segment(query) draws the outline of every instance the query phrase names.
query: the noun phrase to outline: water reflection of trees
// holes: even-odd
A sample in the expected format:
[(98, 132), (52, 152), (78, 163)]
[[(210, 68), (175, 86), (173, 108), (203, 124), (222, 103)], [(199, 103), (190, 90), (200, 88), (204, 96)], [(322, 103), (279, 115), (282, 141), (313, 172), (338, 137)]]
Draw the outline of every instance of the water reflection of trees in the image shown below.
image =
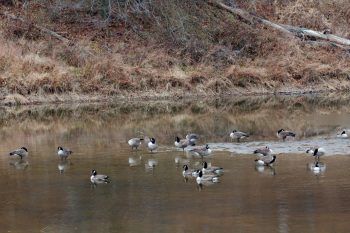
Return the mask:
[(11, 136), (11, 131), (16, 130), (17, 136), (34, 134), (38, 135), (50, 132), (56, 132), (67, 138), (76, 138), (94, 130), (99, 135), (122, 141), (141, 132), (159, 138), (162, 144), (170, 144), (176, 135), (183, 136), (190, 132), (196, 132), (203, 135), (203, 139), (207, 141), (226, 141), (229, 131), (235, 128), (245, 131), (250, 132), (255, 139), (268, 138), (274, 138), (275, 131), (281, 127), (294, 130), (301, 137), (313, 136), (336, 130), (341, 125), (332, 125), (330, 121), (332, 114), (346, 114), (350, 111), (349, 104), (350, 96), (329, 95), (325, 96), (306, 95), (302, 96), (265, 96), (243, 97), (234, 96), (228, 99), (208, 99), (204, 100), (192, 99), (185, 99), (174, 101), (149, 101), (139, 102), (125, 101), (110, 103), (46, 105), (14, 107), (4, 107), (0, 109), (0, 125), (3, 137)]

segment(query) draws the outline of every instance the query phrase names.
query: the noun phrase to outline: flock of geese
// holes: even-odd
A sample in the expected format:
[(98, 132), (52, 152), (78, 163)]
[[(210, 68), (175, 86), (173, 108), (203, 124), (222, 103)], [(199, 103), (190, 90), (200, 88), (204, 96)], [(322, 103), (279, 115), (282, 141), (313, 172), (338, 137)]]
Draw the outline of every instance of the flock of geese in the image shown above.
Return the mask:
[[(208, 144), (201, 146), (196, 146), (200, 135), (193, 133), (186, 135), (185, 139), (181, 139), (176, 135), (174, 143), (175, 147), (185, 151), (185, 148), (189, 147), (188, 151), (194, 155), (201, 158), (202, 160), (202, 168), (198, 169), (190, 169), (187, 164), (184, 164), (182, 174), (184, 178), (195, 177), (197, 184), (207, 184), (216, 183), (219, 181), (219, 177), (224, 174), (224, 169), (220, 167), (208, 166), (207, 162), (202, 159), (207, 156), (212, 152)], [(256, 149), (253, 153), (258, 156), (255, 160), (255, 166), (272, 166), (276, 159), (276, 155), (273, 155), (273, 151), (267, 146)], [(152, 154), (159, 146), (154, 138), (143, 137), (145, 138), (131, 138), (128, 143), (132, 150), (138, 150), (144, 140), (148, 149)], [(310, 168), (315, 172), (321, 171), (320, 157), (326, 153), (323, 148), (311, 148), (306, 151), (306, 153), (313, 155), (315, 159), (315, 163)], [(99, 174), (93, 169), (90, 177), (90, 181), (95, 184), (100, 183), (109, 183), (110, 179), (107, 175)], [(228, 136), (239, 143), (242, 139), (250, 137), (248, 133), (242, 132), (234, 129)], [(293, 138), (297, 135), (289, 130), (279, 129), (276, 134), (278, 138), (284, 141), (289, 138)], [(24, 146), (9, 153), (10, 156), (18, 156), (21, 160), (28, 155), (28, 149)], [(57, 149), (57, 154), (62, 160), (66, 160), (73, 152), (70, 150), (59, 146)], [(336, 137), (343, 138), (348, 138), (348, 136), (344, 130)]]

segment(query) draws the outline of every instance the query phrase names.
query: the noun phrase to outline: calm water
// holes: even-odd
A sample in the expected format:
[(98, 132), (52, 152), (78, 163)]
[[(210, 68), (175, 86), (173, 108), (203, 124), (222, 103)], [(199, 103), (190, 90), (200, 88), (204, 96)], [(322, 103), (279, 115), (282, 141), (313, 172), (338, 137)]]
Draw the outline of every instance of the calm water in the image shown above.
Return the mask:
[[(165, 102), (161, 101), (140, 103), (124, 102), (110, 105), (99, 104), (81, 105), (37, 106), (0, 109), (0, 165), (1, 183), (0, 198), (0, 232), (282, 232), (348, 232), (350, 227), (350, 174), (349, 139), (339, 139), (335, 137), (340, 130), (350, 128), (350, 97), (287, 96), (283, 97), (265, 97), (243, 98), (222, 101), (216, 100), (204, 102), (188, 101)], [(225, 167), (225, 173), (218, 184), (199, 188), (194, 180), (185, 181), (182, 176), (182, 163), (176, 165), (175, 158), (196, 168), (201, 161), (173, 148), (174, 135), (183, 136), (190, 132), (198, 132), (201, 136), (201, 143), (208, 143), (214, 150), (211, 157), (206, 160), (214, 165)], [(277, 161), (273, 168), (256, 169), (254, 165), (254, 156), (250, 153), (258, 147), (268, 145), (277, 153)], [(161, 146), (156, 153), (151, 154), (143, 146), (139, 152), (132, 152), (126, 143), (129, 137), (138, 136), (141, 132), (146, 135), (154, 136)], [(303, 152), (310, 146), (324, 146), (329, 156), (321, 158), (326, 169), (317, 175), (307, 168), (314, 159)], [(250, 139), (240, 144), (229, 142), (228, 133), (235, 128), (252, 133)], [(297, 139), (283, 143), (276, 140), (275, 131), (281, 127), (294, 130), (297, 134)], [(113, 182), (94, 186), (89, 180), (91, 169), (110, 176)], [(28, 158), (23, 161), (8, 156), (9, 150), (25, 145), (30, 151)], [(70, 148), (75, 152), (65, 163), (57, 159), (56, 148), (61, 145)], [(149, 161), (156, 161), (157, 165), (151, 170), (147, 165)]]

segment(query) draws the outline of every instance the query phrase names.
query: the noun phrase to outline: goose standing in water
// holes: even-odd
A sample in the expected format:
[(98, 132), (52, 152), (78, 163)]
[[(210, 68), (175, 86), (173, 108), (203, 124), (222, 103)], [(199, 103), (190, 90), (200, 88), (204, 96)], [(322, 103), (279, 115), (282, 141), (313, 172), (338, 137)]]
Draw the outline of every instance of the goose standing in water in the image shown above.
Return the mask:
[(315, 161), (319, 161), (320, 160), (320, 156), (326, 155), (325, 154), (326, 152), (324, 148), (315, 148), (314, 150), (310, 149), (307, 150), (306, 153), (311, 154), (315, 157)]
[(144, 138), (130, 138), (132, 139), (128, 140), (129, 147), (130, 145), (132, 149), (136, 149), (137, 150), (139, 146), (140, 146), (143, 139)]
[(212, 149), (210, 149), (208, 144), (204, 145), (206, 146), (202, 146), (196, 147), (190, 150), (188, 150), (196, 156), (200, 156), (203, 160), (203, 157), (210, 155), (212, 151), (210, 150)]
[(92, 170), (92, 174), (90, 178), (90, 181), (95, 184), (102, 183), (109, 183), (110, 181), (109, 177), (106, 175), (101, 174), (97, 174), (97, 171), (96, 170)]
[(177, 136), (175, 137), (175, 141), (174, 143), (175, 147), (183, 149), (183, 152), (185, 148), (189, 145), (189, 141), (186, 139), (181, 139)]
[(268, 166), (272, 165), (275, 161), (276, 160), (276, 156), (275, 155), (271, 156), (273, 155), (268, 155), (266, 156), (260, 157), (260, 158), (255, 160), (257, 166)]
[(265, 147), (256, 149), (254, 152), (254, 154), (261, 156), (266, 156), (271, 154), (272, 152), (272, 150), (267, 146)]
[(11, 156), (15, 155), (20, 157), (20, 159), (24, 159), (22, 158), (28, 156), (28, 149), (26, 147), (22, 147), (20, 148), (15, 150), (9, 153), (10, 157)]
[(295, 137), (296, 135), (296, 134), (290, 131), (286, 131), (283, 129), (281, 129), (277, 131), (277, 137), (283, 140), (284, 142), (287, 138), (291, 137)]
[(57, 151), (58, 156), (62, 159), (66, 159), (65, 160), (67, 159), (69, 155), (73, 153), (71, 150), (63, 148), (64, 147), (58, 147), (58, 153)]
[(155, 138), (150, 138), (150, 140), (147, 145), (149, 150), (152, 152), (158, 148), (158, 146), (156, 142)]
[(348, 136), (345, 131), (342, 131), (341, 133), (336, 136), (339, 138), (345, 138), (343, 139), (348, 138)]
[(233, 140), (237, 140), (237, 142), (240, 142), (240, 139), (242, 139), (250, 136), (249, 135), (249, 134), (239, 131), (235, 130), (233, 130), (230, 134), (230, 138)]

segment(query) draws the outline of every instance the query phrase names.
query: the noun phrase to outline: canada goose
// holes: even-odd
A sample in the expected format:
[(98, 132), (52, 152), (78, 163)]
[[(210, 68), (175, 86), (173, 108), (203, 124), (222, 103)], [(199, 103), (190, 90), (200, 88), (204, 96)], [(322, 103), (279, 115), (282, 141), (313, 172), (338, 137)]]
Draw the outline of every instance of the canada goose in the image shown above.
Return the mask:
[(174, 143), (175, 147), (183, 149), (183, 152), (185, 148), (189, 145), (189, 141), (186, 139), (181, 139), (177, 136), (175, 137), (175, 141)]
[(209, 175), (203, 176), (203, 172), (201, 171), (199, 171), (198, 176), (196, 179), (197, 184), (204, 184), (209, 182), (210, 183), (217, 183), (219, 182), (219, 178), (217, 176), (213, 175)]
[(224, 173), (224, 169), (220, 167), (208, 167), (208, 165), (206, 161), (203, 161), (202, 166), (203, 164), (203, 166), (202, 170), (204, 174), (208, 174), (211, 173), (219, 175), (222, 175)]
[(271, 165), (275, 162), (276, 158), (276, 156), (275, 155), (271, 156), (273, 155), (268, 155), (266, 156), (260, 157), (260, 158), (255, 160), (257, 166), (267, 166)]
[(325, 149), (321, 148), (315, 148), (314, 150), (310, 149), (307, 150), (306, 153), (311, 154), (314, 156), (316, 161), (319, 161), (320, 157), (321, 156), (325, 155), (325, 151), (326, 153)]
[(196, 145), (198, 138), (199, 140), (199, 135), (194, 133), (191, 133), (189, 134), (186, 135), (187, 142), (188, 140), (189, 145), (194, 146)]
[(345, 131), (342, 131), (341, 133), (336, 136), (339, 138), (348, 138), (348, 136)]
[(272, 152), (272, 150), (267, 146), (265, 147), (256, 149), (254, 152), (254, 154), (262, 156), (266, 156), (271, 154)]
[(19, 156), (21, 159), (24, 157), (28, 156), (28, 151), (26, 147), (22, 147), (20, 148), (15, 150), (9, 153), (10, 156), (15, 155)]
[(92, 170), (92, 174), (90, 178), (90, 180), (91, 182), (96, 184), (101, 183), (109, 183), (110, 181), (109, 177), (105, 175), (99, 174), (98, 175), (96, 170)]
[(235, 130), (234, 130), (230, 133), (229, 137), (230, 136), (232, 140), (236, 139), (238, 143), (239, 142), (241, 141), (239, 140), (247, 137), (249, 137), (249, 134), (239, 131)]
[(71, 150), (63, 148), (64, 147), (58, 147), (58, 153), (57, 151), (58, 156), (62, 159), (67, 159), (69, 155), (73, 153)]
[(193, 148), (190, 150), (189, 151), (194, 154), (194, 155), (199, 156), (203, 159), (204, 156), (206, 156), (210, 155), (212, 151), (210, 150), (212, 149), (210, 149), (208, 144), (204, 145), (206, 146), (201, 146)]
[(290, 131), (286, 131), (283, 129), (281, 129), (277, 131), (277, 137), (283, 140), (284, 141), (289, 137), (295, 137), (296, 135), (296, 134)]
[(151, 138), (147, 145), (149, 150), (152, 152), (158, 148), (158, 145), (156, 143), (155, 138)]
[(196, 172), (192, 169), (190, 169), (189, 170), (188, 165), (184, 164), (186, 165), (183, 165), (183, 172), (182, 173), (184, 177), (194, 176), (193, 175), (192, 176), (193, 172)]
[(129, 147), (130, 145), (132, 149), (134, 149), (135, 147), (136, 151), (141, 144), (141, 141), (145, 139), (142, 138), (130, 138), (132, 139), (128, 140)]

